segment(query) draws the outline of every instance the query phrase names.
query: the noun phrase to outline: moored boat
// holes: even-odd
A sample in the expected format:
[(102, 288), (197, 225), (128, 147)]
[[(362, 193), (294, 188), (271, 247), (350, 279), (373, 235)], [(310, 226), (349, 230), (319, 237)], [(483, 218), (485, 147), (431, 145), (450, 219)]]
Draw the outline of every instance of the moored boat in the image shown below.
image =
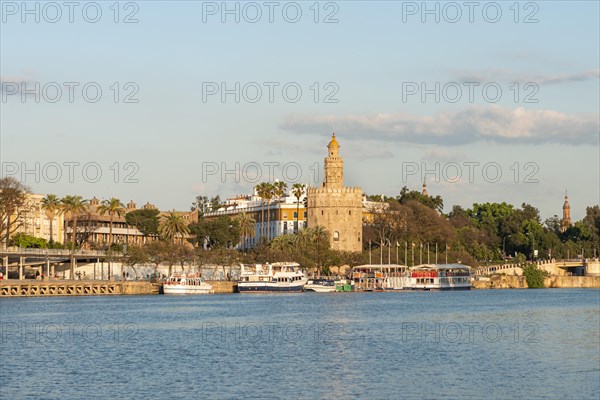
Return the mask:
[(240, 280), (238, 284), (238, 291), (241, 293), (261, 293), (284, 292), (302, 292), (307, 280), (299, 264), (294, 262), (279, 262), (268, 264), (241, 265), (241, 269)]
[(214, 293), (212, 286), (204, 281), (202, 277), (198, 274), (173, 274), (163, 283), (163, 294), (207, 294)]
[(410, 267), (409, 289), (416, 290), (470, 290), (472, 285), (471, 280), (471, 274), (470, 267), (460, 264), (426, 264)]
[(336, 291), (336, 283), (334, 280), (321, 278), (319, 279), (309, 279), (304, 287), (304, 291), (309, 291), (323, 293), (328, 293)]

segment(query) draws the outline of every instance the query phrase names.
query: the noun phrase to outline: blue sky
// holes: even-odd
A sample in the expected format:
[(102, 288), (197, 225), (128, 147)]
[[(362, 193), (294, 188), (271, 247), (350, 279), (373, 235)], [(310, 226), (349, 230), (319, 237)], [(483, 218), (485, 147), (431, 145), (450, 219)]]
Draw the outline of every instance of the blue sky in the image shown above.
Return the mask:
[[(69, 23), (68, 9), (59, 3), (61, 18), (43, 3), (27, 3), (33, 14), (24, 14), (20, 2), (1, 2), (0, 73), (2, 84), (0, 155), (3, 175), (15, 175), (39, 193), (74, 194), (154, 203), (162, 209), (187, 209), (197, 194), (229, 196), (250, 191), (256, 165), (261, 166), (264, 181), (272, 164), (275, 178), (296, 178), (300, 166), (303, 183), (316, 184), (330, 134), (335, 130), (342, 147), (347, 185), (361, 186), (366, 193), (396, 195), (404, 185), (420, 190), (422, 179), (427, 179), (430, 193), (443, 195), (447, 212), (454, 203), (469, 208), (474, 202), (505, 201), (518, 205), (525, 201), (539, 208), (544, 218), (560, 213), (565, 190), (569, 191), (573, 218), (582, 218), (587, 206), (600, 203), (599, 92), (599, 2), (518, 2), (518, 17), (513, 2), (476, 2), (472, 19), (464, 3), (429, 2), (426, 7), (439, 10), (439, 23), (433, 14), (423, 14), (422, 2), (320, 2), (317, 24), (314, 2), (276, 2), (271, 23), (267, 3), (228, 2), (226, 7), (240, 12), (222, 15), (222, 2), (120, 2), (116, 24), (113, 2), (79, 2)], [(90, 83), (103, 91), (95, 104), (85, 99), (80, 88)], [(19, 92), (23, 86), (34, 93), (39, 83), (40, 101)], [(234, 92), (238, 82), (239, 103), (232, 92), (221, 99), (221, 84)], [(65, 82), (76, 82), (72, 103)], [(54, 84), (63, 88), (60, 98), (54, 103)], [(96, 24), (86, 21), (94, 19), (96, 7), (103, 13)], [(256, 23), (249, 22), (258, 8), (263, 15)], [(297, 23), (290, 23), (299, 8), (302, 14)], [(137, 23), (122, 23), (130, 13)], [(138, 103), (124, 102), (129, 93)], [(222, 176), (221, 169), (240, 172)], [(69, 180), (69, 165), (73, 165), (74, 176)], [(323, 23), (327, 15), (338, 22)], [(298, 87), (303, 92), (292, 102)], [(431, 92), (422, 98), (422, 88)]]

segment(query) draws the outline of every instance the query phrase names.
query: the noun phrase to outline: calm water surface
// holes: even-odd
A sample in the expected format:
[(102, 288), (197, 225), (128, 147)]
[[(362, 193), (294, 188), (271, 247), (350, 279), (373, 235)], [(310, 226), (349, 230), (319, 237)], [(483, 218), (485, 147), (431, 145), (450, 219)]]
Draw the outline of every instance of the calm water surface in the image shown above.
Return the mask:
[(413, 293), (369, 293), (252, 295), (71, 297), (0, 299), (1, 338), (0, 357), (0, 399), (36, 398), (59, 399), (100, 398), (364, 398), (374, 399), (403, 398), (476, 398), (600, 399), (600, 290), (559, 289)]

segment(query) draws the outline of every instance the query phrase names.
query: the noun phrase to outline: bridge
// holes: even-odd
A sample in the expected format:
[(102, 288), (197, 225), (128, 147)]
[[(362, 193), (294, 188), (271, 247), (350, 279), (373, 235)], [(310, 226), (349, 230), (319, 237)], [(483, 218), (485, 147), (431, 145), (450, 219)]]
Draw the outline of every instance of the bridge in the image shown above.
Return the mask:
[[(539, 268), (545, 270), (552, 275), (568, 275), (575, 271), (579, 268), (581, 271), (585, 271), (585, 275), (592, 275), (590, 276), (600, 275), (600, 262), (598, 258), (593, 259), (585, 259), (539, 260), (533, 263)], [(475, 275), (492, 275), (497, 274), (518, 275), (522, 275), (522, 270), (525, 264), (521, 263), (507, 263), (502, 264), (478, 267), (474, 272)]]

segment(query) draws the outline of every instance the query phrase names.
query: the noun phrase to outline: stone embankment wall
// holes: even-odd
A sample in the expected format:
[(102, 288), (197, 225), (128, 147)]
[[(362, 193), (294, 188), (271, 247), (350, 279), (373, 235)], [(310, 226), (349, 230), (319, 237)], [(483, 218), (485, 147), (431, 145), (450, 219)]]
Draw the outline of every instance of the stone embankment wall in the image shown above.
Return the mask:
[(28, 280), (0, 280), (0, 297), (24, 297), (47, 296), (75, 296), (98, 295), (138, 295), (159, 294), (159, 289), (158, 285), (147, 281), (126, 281), (122, 282), (108, 281), (48, 280), (44, 281)]
[[(600, 288), (600, 276), (549, 276), (545, 278), (545, 288)], [(473, 282), (473, 289), (501, 289), (524, 288), (528, 288), (526, 280), (524, 276), (495, 275), (488, 280), (477, 280)]]
[(221, 293), (233, 293), (237, 292), (237, 282), (231, 281), (219, 281), (207, 280), (206, 282), (212, 285), (213, 287), (214, 293), (218, 294)]

